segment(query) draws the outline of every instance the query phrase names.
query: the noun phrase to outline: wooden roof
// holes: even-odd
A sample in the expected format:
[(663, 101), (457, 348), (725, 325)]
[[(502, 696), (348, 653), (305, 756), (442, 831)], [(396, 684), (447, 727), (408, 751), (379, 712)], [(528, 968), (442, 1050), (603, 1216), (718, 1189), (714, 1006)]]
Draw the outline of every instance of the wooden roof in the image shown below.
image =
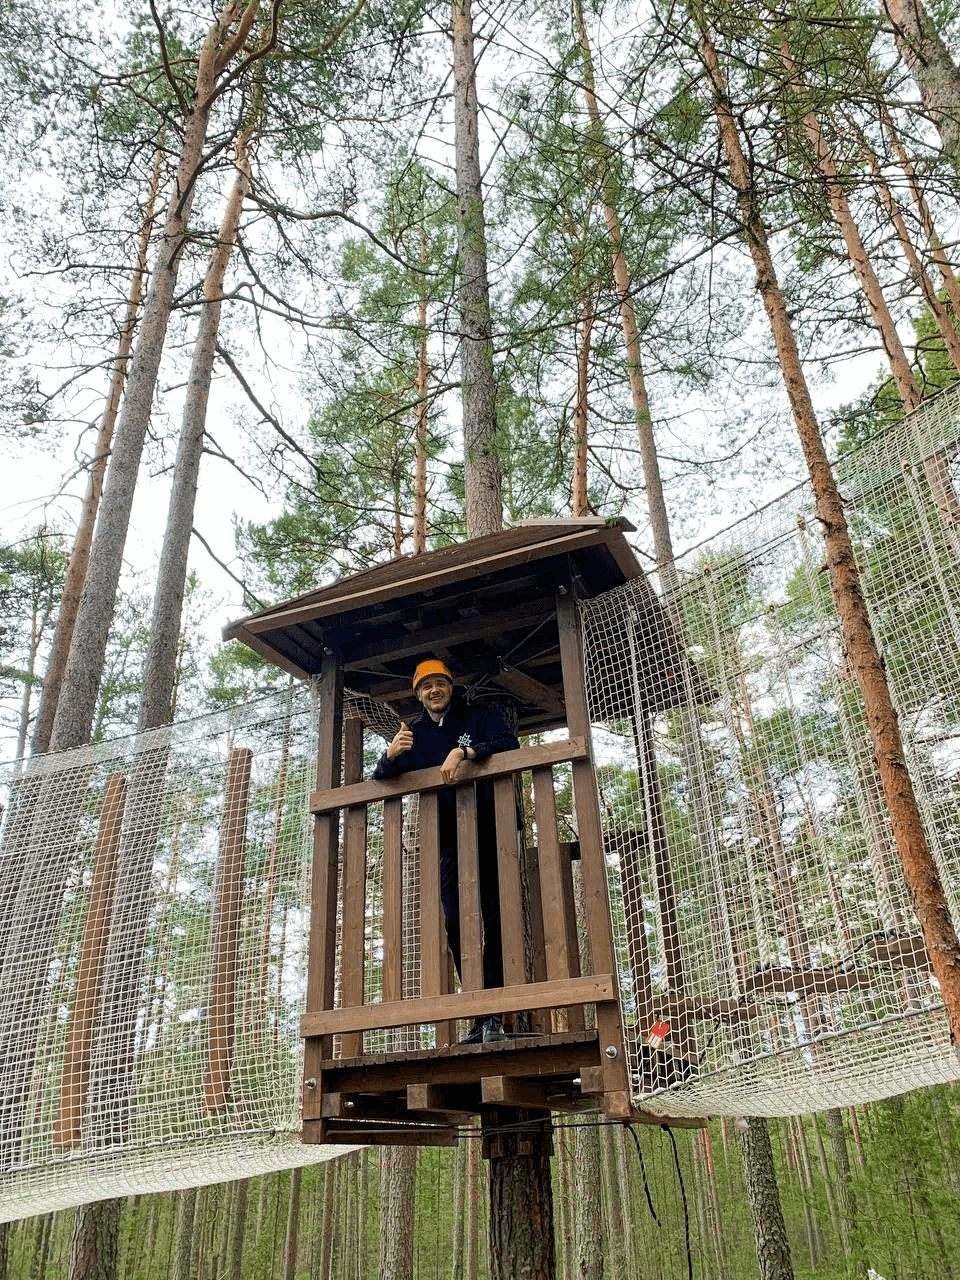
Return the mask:
[[(554, 596), (560, 589), (591, 597), (633, 579), (643, 583), (657, 629), (671, 630), (624, 535), (627, 521), (592, 518), (528, 522), (495, 534), (389, 562), (316, 589), (227, 625), (223, 638), (238, 639), (281, 668), (304, 678), (319, 672), (325, 647), (342, 653), (347, 688), (390, 703), (402, 717), (420, 710), (410, 692), (410, 677), (417, 662), (428, 655), (443, 658), (463, 684), (486, 683), (492, 691), (513, 695), (520, 707), (520, 732), (533, 732), (565, 723)], [(674, 637), (669, 648), (678, 653), (678, 642)]]

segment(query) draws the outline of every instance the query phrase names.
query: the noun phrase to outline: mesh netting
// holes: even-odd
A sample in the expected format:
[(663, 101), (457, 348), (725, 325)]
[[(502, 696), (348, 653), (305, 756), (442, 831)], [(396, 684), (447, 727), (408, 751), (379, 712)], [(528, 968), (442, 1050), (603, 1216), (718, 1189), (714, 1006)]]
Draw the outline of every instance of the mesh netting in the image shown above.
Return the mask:
[(107, 1196), (184, 1187), (327, 1159), (348, 1148), (300, 1145), (301, 1043), (298, 1025), (304, 1002), (311, 843), (306, 797), (314, 779), (317, 710), (312, 689), (304, 686), (238, 711), (27, 763), (24, 773), (8, 770), (2, 779), (5, 807), (0, 884), (2, 995), (0, 1221)]
[[(630, 584), (584, 605), (587, 664), (605, 830), (636, 1089), (648, 1108), (676, 1114), (790, 1114), (875, 1099), (960, 1076), (938, 992), (897, 862), (856, 682), (846, 662), (826, 571), (824, 545), (808, 490), (802, 486), (683, 558), (678, 590), (666, 604), (690, 661), (651, 624), (642, 593)], [(960, 594), (957, 465), (960, 394), (940, 398), (837, 467), (868, 604), (889, 677), (925, 824), (955, 920), (960, 920)]]

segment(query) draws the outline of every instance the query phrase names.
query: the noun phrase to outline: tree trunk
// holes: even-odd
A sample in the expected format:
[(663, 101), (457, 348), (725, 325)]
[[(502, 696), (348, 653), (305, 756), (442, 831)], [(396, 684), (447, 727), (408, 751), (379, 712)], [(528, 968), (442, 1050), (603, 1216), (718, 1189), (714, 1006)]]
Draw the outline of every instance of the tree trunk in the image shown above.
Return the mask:
[(920, 291), (936, 323), (937, 327), (954, 367), (960, 372), (960, 339), (947, 308), (939, 298), (910, 235), (902, 211), (885, 179), (877, 157), (860, 130), (853, 123), (849, 122), (857, 132), (861, 152), (871, 171), (874, 186), (895, 230), (912, 278)]
[(575, 1174), (577, 1190), (575, 1199), (576, 1219), (576, 1280), (604, 1280), (603, 1217), (601, 1195), (601, 1161), (599, 1129), (595, 1126), (584, 1124), (575, 1131)]
[(610, 154), (596, 96), (592, 53), (580, 0), (573, 0), (573, 11), (582, 62), (584, 95), (595, 144), (605, 159), (602, 177), (604, 212), (611, 249), (611, 263), (625, 346), (627, 371), (633, 405), (661, 589), (668, 596), (675, 582), (669, 575), (674, 563), (658, 459), (642, 366), (629, 269), (622, 247), (623, 238), (616, 202), (616, 181), (610, 163)]
[(380, 1150), (379, 1280), (413, 1280), (414, 1229), (417, 1151), (416, 1147), (385, 1147)]
[(452, 25), (454, 52), (454, 121), (456, 164), (457, 214), (461, 277), (460, 294), (462, 402), (463, 407), (465, 511), (468, 538), (500, 531), (503, 522), (502, 475), (496, 449), (496, 399), (478, 131), (478, 111), (471, 0), (452, 0)]
[(69, 1267), (69, 1280), (114, 1280), (117, 1270), (120, 1222), (124, 1201), (119, 1198), (79, 1206), (75, 1213)]
[(776, 275), (764, 225), (716, 53), (705, 29), (701, 29), (701, 53), (714, 93), (714, 109), (757, 278), (757, 286), (768, 315), (788, 396), (809, 472), (819, 521), (824, 533), (831, 584), (847, 653), (861, 690), (872, 746), (906, 881), (941, 991), (955, 1049), (960, 1057), (960, 947), (938, 872), (928, 845), (905, 757), (897, 718), (883, 664), (873, 636), (842, 501), (827, 458), (785, 302)]
[(284, 1261), (283, 1280), (295, 1280), (298, 1251), (302, 1168), (294, 1168), (290, 1174), (289, 1185), (288, 1208), (284, 1246)]
[(576, 517), (589, 515), (587, 475), (588, 440), (588, 388), (591, 334), (594, 318), (593, 304), (588, 298), (581, 302), (580, 331), (577, 349), (577, 386), (574, 423), (574, 433), (575, 445), (571, 484), (571, 514)]
[(503, 1108), (483, 1116), (485, 1136), (496, 1145), (490, 1160), (490, 1216), (491, 1280), (555, 1280), (555, 1260), (552, 1189), (548, 1151), (549, 1114)]
[(50, 740), (60, 691), (90, 557), (90, 551), (109, 453), (127, 371), (146, 273), (149, 243), (153, 228), (155, 207), (163, 164), (163, 150), (158, 147), (146, 203), (130, 290), (107, 401), (101, 420), (83, 503), (65, 580), (62, 598), (32, 743), (33, 754), (46, 752)]
[(917, 209), (918, 215), (932, 258), (939, 271), (956, 320), (960, 320), (960, 284), (944, 251), (942, 241), (936, 229), (928, 203), (911, 159), (904, 147), (889, 112), (885, 106), (881, 106), (881, 119), (889, 136), (900, 166), (908, 180), (912, 198)]
[(239, 3), (227, 3), (208, 32), (199, 57), (193, 103), (184, 123), (183, 140), (172, 197), (167, 211), (158, 259), (154, 266), (129, 373), (121, 416), (110, 460), (85, 583), (51, 737), (51, 750), (65, 750), (84, 743), (89, 734), (122, 562), (123, 550), (166, 332), (174, 302), (174, 293), (212, 107), (216, 98), (218, 78), (247, 40), (260, 0), (250, 0), (244, 11)]
[(789, 1243), (781, 1207), (767, 1122), (765, 1118), (753, 1117), (739, 1119), (740, 1145), (746, 1179), (746, 1188), (753, 1226), (761, 1280), (794, 1280)]
[(249, 1178), (238, 1180), (232, 1203), (227, 1241), (225, 1264), (225, 1275), (228, 1280), (241, 1280), (242, 1274), (243, 1251), (249, 1183)]
[(884, 7), (891, 20), (896, 43), (916, 82), (926, 111), (940, 134), (944, 153), (960, 169), (960, 70), (937, 31), (931, 18), (920, 0), (884, 0)]
[[(882, 293), (881, 287), (854, 220), (837, 171), (836, 163), (824, 137), (816, 114), (809, 110), (804, 113), (804, 128), (814, 153), (811, 169), (822, 177), (827, 191), (831, 212), (844, 241), (848, 256), (882, 342), (905, 412), (911, 412), (919, 406), (920, 398), (910, 365)], [(799, 99), (804, 94), (804, 87), (798, 79), (794, 61), (785, 44), (782, 48), (782, 58), (794, 93)]]
[[(417, 365), (417, 400), (414, 491), (413, 554), (422, 554), (426, 549), (426, 515), (427, 493), (426, 454), (428, 434), (428, 402), (429, 372), (427, 334), (428, 303), (426, 277), (423, 273), (420, 278), (420, 288), (418, 314), (419, 342)], [(421, 228), (420, 258), (421, 266), (426, 267), (428, 247), (426, 232)]]
[(194, 1224), (198, 1192), (198, 1188), (190, 1188), (177, 1193), (174, 1229), (174, 1268), (171, 1280), (193, 1280), (192, 1263)]

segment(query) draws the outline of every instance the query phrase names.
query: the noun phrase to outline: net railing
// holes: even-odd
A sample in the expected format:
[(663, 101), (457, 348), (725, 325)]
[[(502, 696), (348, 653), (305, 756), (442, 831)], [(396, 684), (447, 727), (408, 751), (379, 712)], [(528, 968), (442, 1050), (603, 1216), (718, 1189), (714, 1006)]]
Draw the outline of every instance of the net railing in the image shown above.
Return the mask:
[(103, 1197), (191, 1186), (329, 1159), (344, 1149), (301, 1145), (302, 1046), (298, 1021), (304, 1005), (311, 841), (306, 797), (315, 780), (317, 705), (312, 688), (303, 685), (238, 710), (13, 766), (1, 778), (4, 817), (0, 866), (0, 977), (5, 1011), (1, 1053), (0, 1221)]
[[(960, 1076), (939, 995), (897, 861), (856, 682), (847, 663), (825, 566), (825, 544), (805, 485), (736, 525), (679, 561), (679, 588), (665, 603), (689, 660), (678, 665), (676, 644), (664, 644), (646, 617), (643, 594), (629, 584), (583, 605), (587, 665), (625, 1011), (631, 1028), (634, 1081), (646, 1107), (676, 1114), (793, 1114), (888, 1096)], [(836, 468), (870, 613), (891, 686), (926, 830), (955, 921), (960, 921), (960, 516), (956, 498), (960, 394), (944, 394)]]

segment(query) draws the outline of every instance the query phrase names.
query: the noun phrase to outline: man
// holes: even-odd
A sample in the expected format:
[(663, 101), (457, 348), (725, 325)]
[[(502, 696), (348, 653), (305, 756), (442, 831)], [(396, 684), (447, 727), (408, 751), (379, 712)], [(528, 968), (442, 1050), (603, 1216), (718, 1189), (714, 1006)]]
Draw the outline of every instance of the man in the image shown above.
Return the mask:
[[(439, 767), (445, 783), (454, 783), (464, 760), (483, 760), (496, 752), (518, 748), (519, 742), (495, 709), (469, 704), (455, 686), (453, 675), (443, 662), (432, 659), (421, 662), (413, 675), (413, 692), (425, 711), (408, 725), (403, 723), (376, 766), (373, 777), (381, 781), (411, 770)], [(495, 824), (492, 782), (477, 783), (477, 820), (480, 899), (483, 930), (483, 979), (485, 988), (503, 986), (503, 976)], [(448, 941), (459, 977), (461, 972), (456, 799), (452, 785), (438, 792), (438, 812), (441, 895)], [(504, 1039), (502, 1019), (496, 1015), (477, 1020), (462, 1043), (488, 1043)]]

